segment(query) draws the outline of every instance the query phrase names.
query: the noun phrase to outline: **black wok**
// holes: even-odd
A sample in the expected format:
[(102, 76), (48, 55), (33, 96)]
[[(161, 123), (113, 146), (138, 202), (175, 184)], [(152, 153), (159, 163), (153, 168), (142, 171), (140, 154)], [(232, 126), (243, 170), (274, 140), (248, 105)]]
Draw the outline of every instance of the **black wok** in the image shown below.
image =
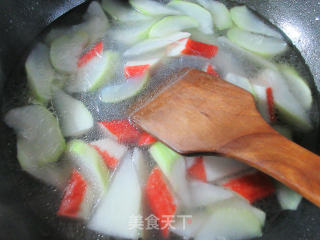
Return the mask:
[[(57, 193), (30, 177), (19, 169), (15, 155), (15, 144), (14, 134), (0, 120), (0, 235), (0, 239), (34, 239), (103, 239), (102, 237), (84, 229), (81, 223), (62, 219), (56, 219), (55, 214)], [(84, 3), (84, 5), (74, 11), (78, 14), (85, 9), (86, 0), (1, 0), (0, 5), (0, 95), (6, 95), (8, 90), (5, 84), (13, 75), (17, 76), (16, 67), (21, 57), (25, 55), (37, 35), (41, 32), (52, 22), (65, 13), (77, 6)], [(301, 54), (297, 53), (297, 58), (302, 56), (308, 67), (303, 70), (304, 75), (309, 81), (316, 96), (320, 87), (320, 1), (314, 0), (239, 0), (240, 3), (245, 3), (283, 31)], [(304, 199), (297, 212), (281, 211), (275, 197), (271, 197), (257, 204), (267, 209), (268, 217), (262, 239), (275, 240), (313, 240), (320, 239), (320, 209)], [(316, 152), (320, 152), (320, 140), (310, 142), (307, 138), (301, 138), (301, 143)], [(319, 115), (315, 114), (316, 118), (319, 119)], [(317, 95), (315, 100), (319, 102)]]

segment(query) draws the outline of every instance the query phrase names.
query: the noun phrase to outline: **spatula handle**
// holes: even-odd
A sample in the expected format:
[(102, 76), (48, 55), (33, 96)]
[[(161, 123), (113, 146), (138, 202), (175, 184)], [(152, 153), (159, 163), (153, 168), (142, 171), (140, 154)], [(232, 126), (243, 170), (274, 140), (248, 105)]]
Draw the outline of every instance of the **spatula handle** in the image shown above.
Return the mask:
[(320, 207), (320, 157), (304, 148), (296, 144), (274, 131), (269, 131), (271, 132), (248, 135), (232, 141), (217, 151), (223, 154), (240, 160), (268, 174), (299, 193), (312, 202)]

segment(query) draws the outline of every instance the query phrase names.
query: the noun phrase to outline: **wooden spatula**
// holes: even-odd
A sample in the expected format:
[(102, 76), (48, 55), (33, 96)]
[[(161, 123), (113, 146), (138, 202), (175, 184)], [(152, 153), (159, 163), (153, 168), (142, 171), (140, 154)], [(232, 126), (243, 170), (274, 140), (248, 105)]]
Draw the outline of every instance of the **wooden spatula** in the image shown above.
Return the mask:
[(179, 153), (183, 154), (200, 153), (216, 153), (235, 158), (252, 166), (264, 172), (290, 187), (320, 207), (320, 157), (287, 139), (271, 128), (263, 119), (258, 112), (252, 95), (246, 91), (221, 79), (195, 69), (186, 69), (179, 73), (175, 82), (163, 90), (154, 98), (132, 114), (131, 120), (151, 134)]

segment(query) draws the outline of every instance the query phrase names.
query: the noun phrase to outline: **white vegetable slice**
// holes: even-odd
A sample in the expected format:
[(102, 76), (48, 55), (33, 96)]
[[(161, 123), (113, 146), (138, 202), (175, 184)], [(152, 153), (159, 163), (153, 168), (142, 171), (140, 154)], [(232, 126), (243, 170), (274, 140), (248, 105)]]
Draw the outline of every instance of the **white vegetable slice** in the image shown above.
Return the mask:
[(199, 22), (199, 30), (204, 33), (207, 34), (212, 34), (213, 32), (213, 23), (211, 14), (205, 9), (197, 4), (191, 2), (179, 0), (174, 0), (170, 2), (167, 5), (179, 11), (183, 14), (187, 15), (195, 19)]
[(95, 231), (105, 234), (121, 238), (132, 239), (138, 239), (139, 235), (139, 231), (138, 227), (131, 227), (130, 222), (140, 216), (142, 194), (137, 173), (132, 162), (130, 155), (127, 155), (120, 166), (115, 175), (108, 192), (101, 201), (88, 225), (89, 228)]
[(149, 35), (150, 38), (166, 36), (176, 32), (179, 32), (186, 29), (198, 28), (199, 24), (194, 18), (187, 16), (167, 16), (162, 19), (155, 24), (154, 24), (150, 30)]
[(94, 198), (97, 200), (101, 198), (107, 190), (109, 174), (108, 170), (101, 156), (93, 147), (81, 140), (72, 140), (67, 144), (67, 148), (66, 153), (70, 160), (80, 172), (83, 176), (93, 188), (94, 194), (95, 194)]
[(203, 161), (205, 168), (206, 176), (208, 181), (215, 181), (220, 179), (224, 177), (230, 176), (245, 170), (249, 169), (249, 166), (238, 161), (233, 159), (224, 157), (216, 156), (205, 156), (204, 158), (203, 156)]
[(255, 93), (253, 88), (251, 84), (248, 79), (239, 75), (233, 74), (234, 73), (229, 73), (225, 76), (225, 80), (245, 90), (249, 92), (255, 96)]
[[(67, 184), (72, 171), (72, 169), (69, 163), (63, 159), (57, 162), (44, 165), (45, 166), (39, 167), (29, 168), (28, 171), (29, 174), (47, 184), (55, 187), (59, 190), (63, 190)], [(22, 141), (18, 139), (19, 145), (21, 146), (24, 144), (22, 139)]]
[(255, 85), (253, 85), (254, 90), (256, 95), (256, 105), (259, 112), (263, 118), (266, 122), (270, 123), (270, 117), (268, 104), (267, 100), (266, 87)]
[(109, 86), (103, 89), (102, 90), (100, 94), (100, 98), (102, 102), (109, 103), (114, 103), (122, 101), (135, 96), (139, 94), (144, 88), (149, 80), (149, 73), (145, 73), (144, 75), (137, 77), (128, 79), (127, 81), (118, 85)]
[(248, 31), (257, 33), (276, 38), (282, 39), (282, 37), (280, 33), (279, 33), (271, 27), (267, 25), (259, 18), (253, 13), (245, 6), (235, 6), (237, 7), (233, 7), (230, 11), (232, 19), (236, 25), (240, 28)]
[(208, 44), (216, 45), (217, 41), (216, 36), (215, 38), (214, 34), (205, 34), (196, 29), (191, 29), (187, 31), (191, 34), (191, 39), (196, 41)]
[(148, 39), (136, 44), (124, 52), (124, 56), (134, 56), (139, 55), (153, 51), (163, 48), (164, 48), (172, 43), (182, 39), (190, 37), (190, 33), (184, 32), (178, 32), (165, 37), (159, 38)]
[(198, 232), (204, 224), (210, 215), (209, 210), (208, 212), (205, 208), (204, 210), (200, 209), (202, 210), (188, 212), (181, 216), (178, 215), (175, 219), (175, 221), (172, 225), (172, 228), (170, 228), (170, 232), (171, 231), (178, 235), (183, 237), (185, 239), (189, 239), (194, 238), (194, 237)]
[(132, 7), (136, 9), (137, 11), (142, 13), (143, 14), (151, 16), (172, 15), (178, 15), (179, 13), (180, 12), (173, 9), (158, 2), (151, 0), (129, 0), (130, 3)]
[(85, 22), (77, 26), (81, 29), (80, 30), (84, 31), (88, 34), (90, 42), (89, 44), (93, 44), (102, 39), (105, 35), (109, 27), (109, 22), (101, 6), (98, 2), (93, 1), (89, 6), (84, 16)]
[(82, 102), (68, 95), (61, 90), (57, 89), (53, 96), (53, 104), (58, 114), (60, 122), (62, 132), (65, 137), (73, 137), (82, 135), (92, 128), (94, 124), (93, 118), (90, 112)]
[(54, 28), (56, 29), (51, 29), (46, 35), (44, 39), (45, 44), (49, 46), (50, 46), (53, 41), (58, 38), (62, 36), (68, 34), (66, 33), (70, 32), (70, 29), (69, 28)]
[(80, 208), (77, 214), (77, 218), (80, 219), (86, 220), (86, 221), (90, 219), (92, 212), (92, 210), (97, 203), (98, 199), (93, 187), (89, 184), (87, 184), (87, 185), (84, 197), (81, 203)]
[(166, 174), (166, 178), (167, 177), (172, 188), (178, 198), (181, 202), (183, 206), (189, 207), (193, 206), (193, 204), (190, 191), (189, 186), (187, 179), (187, 173), (184, 158), (180, 156), (180, 157), (176, 159), (169, 173)]
[(93, 58), (87, 63), (83, 66), (78, 69), (77, 73), (73, 76), (71, 78), (67, 84), (66, 89), (67, 91), (72, 93), (77, 92), (82, 92), (93, 91), (99, 88), (105, 84), (113, 78), (115, 72), (115, 68), (118, 63), (119, 59), (118, 53), (110, 50), (105, 52), (101, 55), (99, 55)]
[(145, 56), (141, 58), (132, 59), (125, 64), (124, 67), (124, 74), (126, 78), (131, 78), (140, 76), (146, 73), (157, 64), (161, 61), (163, 56), (159, 55), (160, 56), (156, 56), (156, 54), (154, 54), (153, 57), (149, 57)]
[(94, 1), (92, 2), (91, 2), (84, 16), (85, 19), (89, 19), (93, 17), (97, 17), (108, 22), (108, 20), (99, 2)]
[(234, 193), (222, 187), (194, 180), (195, 181), (191, 181), (190, 186), (190, 190), (192, 198), (192, 207), (196, 208), (199, 207), (203, 207), (208, 206), (221, 201), (234, 197)]
[(55, 73), (49, 61), (49, 50), (44, 44), (40, 43), (35, 46), (35, 47), (27, 58), (25, 66), (28, 79), (29, 86), (36, 98), (38, 100), (45, 103), (51, 99), (51, 85), (55, 77)]
[(252, 77), (252, 74), (256, 74), (259, 69), (263, 69), (267, 68), (277, 70), (277, 66), (271, 62), (261, 56), (257, 55), (238, 46), (225, 37), (219, 37), (216, 41), (216, 45), (218, 45), (219, 49), (218, 53), (215, 57), (211, 59), (211, 63), (218, 68), (218, 70), (223, 79), (229, 73), (233, 73), (248, 78)]
[(253, 33), (243, 30), (239, 28), (231, 28), (227, 33), (227, 37), (232, 41), (241, 47), (258, 54), (265, 56), (272, 56), (280, 54), (286, 51), (287, 49), (287, 43), (283, 40), (276, 38), (265, 36), (258, 34)]
[(94, 146), (98, 147), (101, 152), (107, 152), (110, 157), (113, 157), (120, 161), (122, 158), (126, 153), (128, 149), (127, 148), (125, 145), (120, 144), (117, 142), (113, 140), (108, 138), (104, 138), (96, 141), (91, 142), (90, 144)]
[(68, 73), (68, 74), (76, 72), (77, 68), (77, 62), (81, 54), (88, 43), (89, 37), (86, 32), (78, 31), (80, 32), (73, 32), (62, 36), (54, 40), (51, 45), (50, 52), (50, 58), (51, 62), (55, 69), (63, 73)]
[(114, 19), (124, 23), (133, 22), (147, 21), (152, 19), (152, 18), (138, 12), (134, 10), (128, 5), (118, 0), (102, 0), (102, 6), (105, 11)]
[(228, 206), (232, 206), (241, 208), (245, 208), (251, 211), (258, 219), (261, 225), (262, 226), (263, 226), (266, 220), (266, 213), (250, 204), (250, 202), (246, 199), (240, 196), (236, 196), (233, 198), (228, 199), (223, 202), (219, 202), (212, 207), (217, 208), (221, 206), (221, 205)]
[(13, 109), (8, 112), (5, 117), (5, 121), (8, 126), (14, 129), (18, 137), (17, 150), (18, 160), (22, 168), (28, 172), (31, 169), (46, 165), (47, 163), (56, 162), (64, 150), (65, 148), (65, 141), (62, 135), (56, 118), (45, 107), (38, 105), (31, 105)]
[(53, 82), (52, 81), (53, 88), (58, 88), (62, 89), (65, 85), (70, 76), (70, 75), (57, 72), (55, 72), (55, 78)]
[(232, 201), (227, 201), (220, 203), (216, 204), (216, 206), (211, 209), (211, 216), (207, 220), (205, 224), (201, 229), (194, 239), (198, 240), (207, 239), (223, 239), (234, 240), (249, 239), (261, 236), (262, 234), (262, 226), (261, 221), (251, 209), (247, 207), (243, 207), (237, 204), (233, 204)]
[(150, 30), (153, 25), (157, 20), (152, 20), (148, 21), (145, 21), (137, 23), (126, 23), (111, 30), (109, 34), (111, 38), (119, 42), (129, 45), (134, 44), (147, 38)]
[(32, 146), (30, 142), (26, 139), (22, 137), (17, 137), (17, 157), (22, 169), (35, 178), (40, 180), (48, 185), (53, 186), (62, 191), (66, 185), (70, 175), (72, 169), (69, 164), (64, 161), (60, 161), (49, 163), (44, 164), (40, 166), (35, 163), (32, 154), (38, 154), (33, 151), (37, 147)]
[(88, 34), (88, 45), (92, 45), (103, 38), (109, 28), (109, 22), (101, 6), (98, 2), (93, 1), (89, 6), (84, 16), (84, 22), (80, 24), (72, 26), (71, 28), (60, 28), (51, 30), (45, 37), (45, 43), (49, 45), (56, 39), (64, 35), (69, 35), (74, 34), (79, 31)]
[(219, 48), (224, 50), (229, 49), (229, 53), (230, 52), (234, 54), (234, 56), (238, 56), (244, 60), (250, 60), (251, 62), (256, 64), (265, 68), (269, 68), (275, 70), (277, 70), (277, 66), (271, 62), (260, 56), (250, 52), (242, 48), (241, 48), (225, 37), (220, 37), (218, 38), (217, 39), (217, 43), (219, 47)]
[(148, 160), (144, 155), (143, 151), (138, 148), (134, 148), (132, 155), (132, 161), (138, 175), (139, 181), (142, 187), (146, 182), (148, 177), (149, 171), (149, 164)]
[(197, 2), (211, 12), (213, 20), (214, 25), (216, 26), (218, 30), (224, 30), (232, 27), (233, 24), (232, 23), (231, 15), (228, 9), (224, 4), (217, 1), (205, 0), (197, 0)]
[(112, 139), (110, 138), (105, 138), (95, 141), (91, 142), (90, 145), (95, 147), (99, 152), (104, 159), (105, 162), (109, 168), (113, 169), (117, 167), (119, 163), (125, 155), (126, 154), (128, 149), (125, 145), (120, 144)]
[(280, 65), (279, 68), (282, 73), (287, 81), (290, 90), (306, 110), (310, 110), (310, 109), (312, 105), (312, 94), (310, 89), (308, 85), (304, 79), (302, 79), (295, 69), (287, 65)]
[(125, 68), (126, 67), (136, 66), (147, 65), (151, 67), (155, 65), (161, 60), (161, 56), (156, 56), (153, 58), (141, 58), (133, 59), (129, 61), (125, 64)]
[(297, 128), (303, 131), (308, 131), (313, 128), (311, 124), (310, 118), (305, 109), (301, 105), (297, 99), (293, 95), (289, 90), (286, 80), (282, 77), (280, 73), (269, 69), (266, 69), (259, 74), (255, 79), (251, 79), (253, 83), (264, 87), (271, 87), (273, 91), (274, 100), (275, 106), (278, 109), (279, 117), (285, 121), (286, 121)]
[(298, 207), (302, 199), (302, 196), (284, 185), (280, 183), (279, 182), (276, 188), (276, 194), (279, 202), (282, 209), (287, 210), (297, 210)]

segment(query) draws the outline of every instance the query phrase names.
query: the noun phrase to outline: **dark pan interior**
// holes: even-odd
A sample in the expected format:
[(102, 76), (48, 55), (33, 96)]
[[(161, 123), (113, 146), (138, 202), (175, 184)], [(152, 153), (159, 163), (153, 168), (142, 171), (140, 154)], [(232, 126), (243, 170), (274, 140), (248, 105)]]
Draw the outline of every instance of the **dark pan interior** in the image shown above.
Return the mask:
[[(59, 194), (50, 189), (21, 171), (15, 158), (15, 137), (11, 130), (5, 127), (4, 123), (0, 120), (0, 145), (1, 149), (0, 158), (0, 239), (102, 239), (104, 238), (84, 229), (81, 223), (63, 219), (57, 219), (54, 214), (57, 207), (55, 199), (59, 198)], [(23, 82), (18, 80), (23, 77), (23, 71), (19, 72), (14, 71), (25, 55), (37, 35), (44, 30), (47, 25), (74, 7), (88, 1), (82, 0), (2, 0), (0, 4), (0, 86), (2, 96), (10, 96), (9, 87), (2, 87), (7, 79), (14, 79), (13, 83), (8, 85), (18, 87), (22, 86)], [(320, 55), (320, 2), (314, 1), (284, 0), (280, 1), (276, 0), (243, 0), (237, 2), (246, 4), (276, 25), (289, 37), (293, 44), (300, 52), (309, 68), (302, 69), (304, 76), (311, 81), (316, 96), (316, 84), (320, 90), (320, 63), (318, 59)], [(257, 203), (268, 211), (268, 219), (262, 239), (276, 240), (309, 240), (320, 239), (320, 210), (305, 199), (296, 212), (280, 211), (276, 198), (272, 197)], [(320, 140), (310, 142), (308, 138), (302, 138), (302, 144), (319, 153), (320, 147)], [(86, 3), (71, 13), (76, 16), (85, 9)], [(314, 113), (315, 118), (319, 119), (318, 113)], [(301, 57), (297, 50), (297, 58)], [(319, 103), (319, 95), (315, 98)], [(67, 18), (72, 20), (72, 15)]]

